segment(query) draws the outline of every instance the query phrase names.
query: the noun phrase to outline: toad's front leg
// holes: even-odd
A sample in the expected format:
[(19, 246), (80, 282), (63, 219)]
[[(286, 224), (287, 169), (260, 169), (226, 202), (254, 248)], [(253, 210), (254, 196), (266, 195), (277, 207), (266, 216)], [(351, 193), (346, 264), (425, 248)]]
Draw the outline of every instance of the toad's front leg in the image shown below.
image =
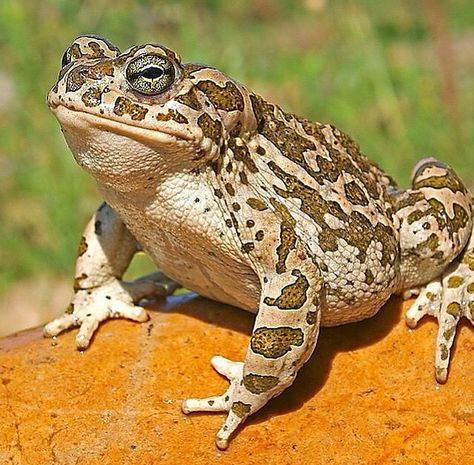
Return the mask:
[(81, 326), (75, 340), (78, 349), (85, 349), (89, 344), (93, 334), (101, 322), (107, 319), (121, 317), (140, 322), (147, 320), (147, 313), (142, 307), (135, 305), (142, 298), (160, 295), (166, 295), (176, 290), (177, 284), (159, 273), (155, 273), (132, 282), (124, 282), (121, 278), (138, 248), (138, 244), (113, 209), (104, 202), (85, 228), (79, 247), (74, 284), (74, 295), (70, 305), (64, 314), (47, 324), (44, 329), (45, 336), (52, 337), (73, 326)]
[(315, 347), (319, 330), (321, 308), (325, 303), (323, 284), (318, 269), (298, 244), (287, 263), (287, 268), (284, 272), (262, 273), (261, 280), (262, 285), (260, 306), (244, 362), (232, 362), (220, 356), (212, 358), (212, 364), (217, 371), (229, 379), (231, 385), (222, 395), (201, 399), (188, 399), (182, 404), (184, 413), (199, 411), (228, 411), (227, 417), (216, 437), (216, 443), (219, 449), (227, 448), (230, 436), (247, 417), (260, 409), (272, 398), (278, 395), (293, 382), (299, 369), (308, 359)]

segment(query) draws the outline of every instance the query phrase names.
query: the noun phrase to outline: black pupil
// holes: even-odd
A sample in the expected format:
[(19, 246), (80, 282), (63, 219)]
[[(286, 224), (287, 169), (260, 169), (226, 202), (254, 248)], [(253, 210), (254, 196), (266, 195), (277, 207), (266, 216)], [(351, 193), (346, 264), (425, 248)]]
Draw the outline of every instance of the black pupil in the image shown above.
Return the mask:
[(141, 75), (142, 76), (148, 79), (155, 79), (159, 78), (164, 74), (164, 70), (160, 67), (154, 66), (152, 66), (147, 68), (140, 73)]

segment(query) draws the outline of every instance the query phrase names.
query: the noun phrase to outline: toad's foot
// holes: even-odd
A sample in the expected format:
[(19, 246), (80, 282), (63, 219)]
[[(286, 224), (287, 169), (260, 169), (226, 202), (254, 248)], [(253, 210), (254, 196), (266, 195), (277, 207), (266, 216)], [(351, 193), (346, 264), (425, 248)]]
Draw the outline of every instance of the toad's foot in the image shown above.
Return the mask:
[(462, 260), (458, 260), (448, 269), (440, 280), (433, 281), (424, 288), (406, 313), (406, 324), (413, 329), (424, 315), (431, 315), (437, 318), (439, 327), (436, 341), (435, 358), (435, 378), (440, 383), (444, 383), (447, 379), (451, 350), (456, 333), (457, 325), (463, 315), (474, 324), (474, 260), (469, 264), (469, 254), (466, 254)]
[(76, 292), (66, 312), (46, 325), (43, 332), (46, 337), (54, 337), (63, 331), (72, 327), (81, 327), (76, 337), (76, 345), (79, 350), (83, 350), (87, 348), (95, 331), (101, 322), (111, 318), (125, 318), (142, 323), (148, 319), (147, 312), (141, 307), (134, 304), (142, 299), (169, 295), (179, 286), (160, 273), (154, 273), (131, 282), (126, 282), (113, 278), (96, 287), (86, 288), (76, 287)]
[(243, 378), (243, 370), (244, 364), (241, 362), (233, 362), (221, 356), (214, 356), (211, 360), (212, 365), (216, 371), (227, 378), (230, 382), (230, 386), (222, 395), (199, 399), (192, 398), (184, 401), (182, 405), (182, 411), (186, 414), (193, 412), (204, 411), (229, 412), (224, 424), (216, 435), (216, 444), (219, 449), (223, 450), (227, 448), (229, 439), (231, 435), (244, 420), (238, 411), (239, 405), (234, 405), (234, 394), (241, 383)]

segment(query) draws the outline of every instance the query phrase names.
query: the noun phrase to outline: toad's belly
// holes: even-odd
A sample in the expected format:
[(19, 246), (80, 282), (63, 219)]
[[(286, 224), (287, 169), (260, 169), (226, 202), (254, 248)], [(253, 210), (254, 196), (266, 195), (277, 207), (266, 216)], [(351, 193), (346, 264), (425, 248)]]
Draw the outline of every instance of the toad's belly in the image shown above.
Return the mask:
[(151, 222), (144, 226), (143, 218), (141, 224), (132, 220), (127, 226), (144, 250), (151, 258), (160, 271), (186, 288), (206, 297), (256, 313), (260, 296), (260, 284), (257, 276), (251, 267), (202, 238), (196, 237), (191, 234), (182, 235), (166, 232)]
[(149, 250), (145, 249), (159, 269), (186, 288), (208, 298), (244, 309), (253, 313), (257, 312), (260, 295), (260, 285), (257, 277), (251, 269), (240, 263), (230, 261), (224, 262), (216, 256), (203, 262), (192, 257), (178, 253), (172, 253), (167, 249), (153, 247)]

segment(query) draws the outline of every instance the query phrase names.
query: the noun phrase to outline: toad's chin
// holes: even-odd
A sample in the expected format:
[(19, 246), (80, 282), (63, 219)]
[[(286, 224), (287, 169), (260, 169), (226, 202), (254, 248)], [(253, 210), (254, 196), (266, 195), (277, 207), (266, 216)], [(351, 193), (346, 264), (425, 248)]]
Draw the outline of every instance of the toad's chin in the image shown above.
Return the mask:
[(125, 192), (148, 188), (160, 181), (161, 177), (172, 172), (179, 165), (179, 161), (192, 155), (194, 151), (188, 142), (181, 140), (174, 136), (164, 132), (141, 128), (58, 105), (51, 108), (61, 125), (64, 137), (78, 164), (91, 174), (99, 182), (107, 185), (117, 190)]

